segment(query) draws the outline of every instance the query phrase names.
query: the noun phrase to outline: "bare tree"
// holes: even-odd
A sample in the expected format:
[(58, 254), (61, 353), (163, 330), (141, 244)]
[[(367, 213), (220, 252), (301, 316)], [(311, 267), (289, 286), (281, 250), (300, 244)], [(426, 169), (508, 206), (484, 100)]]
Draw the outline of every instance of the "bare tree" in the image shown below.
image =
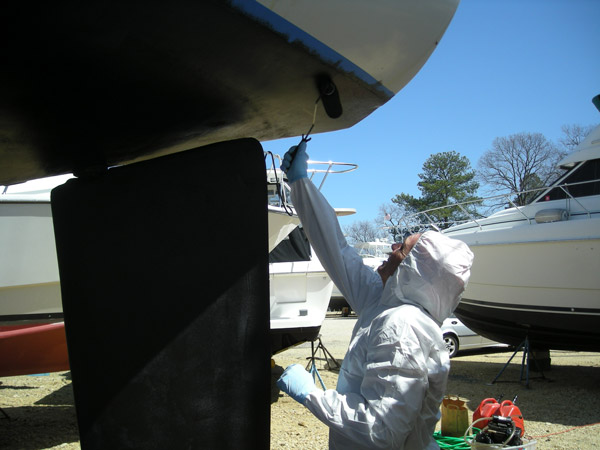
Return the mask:
[(568, 152), (572, 152), (597, 125), (592, 125), (584, 126), (577, 124), (572, 125), (563, 125), (561, 129), (563, 133), (563, 137), (559, 138), (559, 144)]
[(376, 239), (384, 237), (385, 234), (382, 229), (377, 227), (376, 223), (369, 221), (354, 221), (351, 225), (344, 227), (344, 234), (352, 245), (359, 243), (375, 241)]
[[(557, 163), (567, 153), (560, 150), (540, 133), (520, 133), (494, 139), (491, 149), (483, 154), (478, 163), (478, 176), (482, 183), (489, 189), (496, 192), (520, 192), (545, 186), (558, 175)], [(527, 204), (532, 195), (520, 194), (514, 200), (517, 205)]]
[(391, 235), (392, 241), (397, 242), (401, 240), (399, 230), (402, 218), (408, 213), (403, 206), (392, 202), (392, 203), (383, 204), (379, 206), (379, 213), (375, 221), (380, 229), (384, 230), (384, 235)]

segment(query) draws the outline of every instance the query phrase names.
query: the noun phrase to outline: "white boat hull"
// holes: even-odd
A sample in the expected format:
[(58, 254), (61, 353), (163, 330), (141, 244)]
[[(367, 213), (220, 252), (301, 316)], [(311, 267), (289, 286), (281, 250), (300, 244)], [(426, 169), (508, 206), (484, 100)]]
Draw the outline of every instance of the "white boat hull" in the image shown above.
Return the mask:
[(517, 225), (492, 227), (476, 231), (444, 231), (447, 235), (463, 240), (469, 245), (475, 256), (470, 280), (455, 314), (475, 331), (491, 339), (517, 345), (527, 337), (534, 347), (571, 350), (599, 350), (600, 346), (600, 250), (600, 217), (597, 212), (595, 217), (573, 216), (570, 220), (548, 223), (540, 223), (524, 221)]
[(62, 320), (62, 305), (51, 212), (49, 203), (1, 203), (0, 208), (0, 246), (2, 253), (0, 260), (0, 324), (10, 324), (32, 322), (48, 322)]
[(276, 353), (299, 343), (316, 339), (327, 311), (333, 287), (333, 283), (315, 256), (312, 261), (303, 261), (271, 263), (269, 267), (270, 279), (270, 321), (272, 354)]

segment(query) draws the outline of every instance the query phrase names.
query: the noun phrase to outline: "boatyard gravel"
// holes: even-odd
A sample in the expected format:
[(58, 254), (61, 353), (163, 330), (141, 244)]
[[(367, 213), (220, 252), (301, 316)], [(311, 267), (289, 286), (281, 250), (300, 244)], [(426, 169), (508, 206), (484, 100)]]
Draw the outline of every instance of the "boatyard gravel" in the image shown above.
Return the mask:
[[(519, 382), (522, 353), (518, 352), (496, 383), (491, 383), (512, 355), (514, 350), (504, 348), (482, 351), (464, 352), (453, 358), (447, 393), (459, 396), (466, 401), (471, 415), (484, 398), (501, 396), (512, 400), (515, 396), (525, 420), (526, 435), (536, 438), (538, 450), (587, 449), (600, 449), (600, 353), (551, 351), (551, 367), (541, 379), (539, 372), (530, 372), (530, 388), (525, 387), (525, 381)], [(80, 449), (69, 371), (40, 376), (0, 377), (0, 449), (30, 450), (45, 449)], [(311, 353), (311, 344), (304, 344), (274, 356), (274, 366), (272, 370), (271, 413), (271, 449), (328, 449), (328, 428), (311, 415), (308, 410), (277, 389), (275, 381), (287, 365), (297, 363), (306, 366)], [(341, 363), (356, 318), (330, 314), (323, 324), (321, 339), (327, 350)], [(317, 368), (327, 388), (334, 388), (337, 381), (337, 370), (329, 370), (321, 350), (317, 355)], [(335, 367), (331, 360), (328, 365)]]

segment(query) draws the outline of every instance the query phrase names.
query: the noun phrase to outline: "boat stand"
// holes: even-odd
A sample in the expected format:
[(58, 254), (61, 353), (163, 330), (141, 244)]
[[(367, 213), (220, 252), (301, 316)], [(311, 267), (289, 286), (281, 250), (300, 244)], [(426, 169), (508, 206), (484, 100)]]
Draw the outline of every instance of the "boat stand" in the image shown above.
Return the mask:
[[(530, 375), (529, 374), (531, 359), (533, 356), (533, 360), (537, 362), (536, 357), (532, 353), (529, 342), (528, 337), (526, 337), (524, 341), (521, 342), (507, 362), (494, 379), (490, 384), (494, 384), (499, 378), (515, 356), (518, 351), (523, 350), (523, 354), (522, 359), (520, 373), (519, 383), (523, 381), (524, 377), (523, 373), (525, 370), (525, 384), (526, 388), (529, 388)], [(544, 374), (540, 366), (541, 376), (537, 378), (545, 379)]]
[[(338, 371), (341, 366), (333, 356), (326, 348), (323, 344), (321, 339), (321, 335), (318, 335), (316, 339), (311, 342), (311, 356), (306, 359), (310, 360), (308, 364), (305, 369), (313, 375), (313, 379), (316, 383), (315, 375), (319, 379), (320, 383), (325, 391), (326, 387), (317, 369), (315, 361), (317, 360), (321, 360), (326, 362), (328, 371), (334, 369), (330, 363), (331, 360), (335, 366)], [(323, 353), (323, 358), (316, 357), (319, 350)], [(315, 341), (318, 341), (318, 344), (315, 348)]]

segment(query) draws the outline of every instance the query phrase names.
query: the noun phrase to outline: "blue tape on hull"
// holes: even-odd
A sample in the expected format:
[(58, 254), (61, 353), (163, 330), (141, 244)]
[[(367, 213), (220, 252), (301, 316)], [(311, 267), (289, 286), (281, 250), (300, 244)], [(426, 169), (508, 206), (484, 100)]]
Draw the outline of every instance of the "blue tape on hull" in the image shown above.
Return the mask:
[(231, 4), (245, 14), (268, 26), (276, 32), (287, 38), (288, 42), (293, 43), (298, 42), (314, 52), (323, 60), (335, 66), (340, 70), (352, 74), (367, 84), (390, 98), (394, 97), (394, 92), (384, 86), (372, 76), (364, 70), (328, 46), (261, 4), (254, 0), (231, 0)]

